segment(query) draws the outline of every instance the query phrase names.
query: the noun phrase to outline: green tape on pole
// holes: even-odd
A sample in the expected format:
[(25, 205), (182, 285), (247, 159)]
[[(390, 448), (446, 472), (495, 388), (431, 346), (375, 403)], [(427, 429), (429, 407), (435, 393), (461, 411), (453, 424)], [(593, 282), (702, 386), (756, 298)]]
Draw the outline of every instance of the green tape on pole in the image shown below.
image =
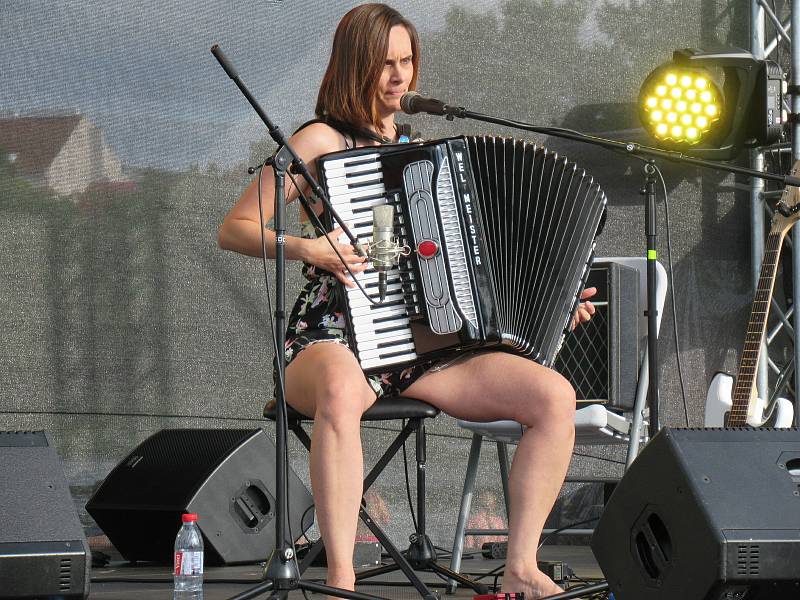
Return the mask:
[(655, 250), (648, 250), (647, 252), (647, 256), (648, 260), (656, 260), (657, 258), (657, 251)]

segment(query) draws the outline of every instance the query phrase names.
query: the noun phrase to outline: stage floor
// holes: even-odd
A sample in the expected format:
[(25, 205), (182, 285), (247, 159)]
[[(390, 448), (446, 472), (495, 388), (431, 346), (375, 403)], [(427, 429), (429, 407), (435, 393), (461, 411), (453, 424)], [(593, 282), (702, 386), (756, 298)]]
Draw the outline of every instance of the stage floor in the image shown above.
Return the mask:
[[(167, 600), (172, 598), (172, 580), (171, 569), (165, 566), (135, 565), (124, 562), (112, 562), (108, 567), (93, 568), (90, 595), (91, 600), (137, 600), (142, 599)], [(204, 588), (204, 600), (222, 600), (243, 592), (260, 582), (261, 572), (260, 564), (238, 566), (212, 567), (206, 570)], [(540, 552), (539, 560), (564, 562), (582, 579), (595, 581), (603, 577), (589, 547), (584, 546), (566, 545), (562, 546), (545, 546)], [(412, 599), (420, 597), (417, 591), (404, 578), (402, 573), (397, 572), (372, 579), (370, 583), (358, 584), (357, 591), (392, 599)], [(462, 573), (475, 577), (485, 574), (503, 565), (502, 561), (486, 559), (482, 557), (465, 558), (462, 563)], [(446, 597), (444, 582), (434, 574), (420, 573), (420, 578), (442, 597), (458, 599), (471, 598), (473, 594), (472, 590), (459, 587), (455, 595)], [(302, 579), (324, 583), (325, 569), (321, 567), (310, 567)], [(288, 597), (292, 600), (304, 600), (301, 591), (292, 591)], [(309, 593), (309, 598), (323, 599), (322, 595)], [(481, 580), (491, 585), (494, 575)], [(441, 560), (441, 564), (449, 567), (449, 560)]]

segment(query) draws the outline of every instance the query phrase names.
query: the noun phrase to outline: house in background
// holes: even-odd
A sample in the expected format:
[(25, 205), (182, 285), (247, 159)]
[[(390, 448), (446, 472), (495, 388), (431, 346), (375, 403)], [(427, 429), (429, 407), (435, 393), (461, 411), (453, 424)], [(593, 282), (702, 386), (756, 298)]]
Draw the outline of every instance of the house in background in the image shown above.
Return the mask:
[(81, 114), (59, 116), (18, 116), (10, 118), (0, 118), (0, 151), (7, 153), (16, 175), (25, 179), (35, 186), (48, 188), (60, 195), (69, 195), (83, 192), (90, 188), (129, 181), (123, 176), (121, 162), (112, 149), (104, 142), (101, 129)]

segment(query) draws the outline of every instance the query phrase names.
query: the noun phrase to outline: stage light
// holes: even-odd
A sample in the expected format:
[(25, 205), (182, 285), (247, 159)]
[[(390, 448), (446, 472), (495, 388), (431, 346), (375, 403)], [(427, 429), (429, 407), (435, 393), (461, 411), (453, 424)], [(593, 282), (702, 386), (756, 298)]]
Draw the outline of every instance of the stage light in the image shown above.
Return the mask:
[(639, 116), (644, 127), (660, 147), (680, 151), (688, 155), (717, 160), (728, 160), (733, 158), (745, 147), (770, 144), (779, 140), (786, 117), (783, 108), (784, 80), (779, 66), (774, 62), (756, 59), (750, 54), (741, 50), (710, 52), (688, 49), (674, 51), (673, 60), (658, 67), (650, 73), (641, 87), (639, 97)]
[[(717, 107), (723, 100), (722, 90), (704, 69), (691, 69), (670, 63), (662, 66), (653, 71), (642, 86), (640, 91), (642, 120), (649, 132), (659, 141), (679, 145), (693, 145), (698, 143), (711, 131), (718, 120), (720, 112)], [(660, 109), (667, 110), (666, 118), (667, 122), (674, 125), (665, 129), (656, 127), (662, 121)], [(701, 116), (710, 107), (714, 109), (715, 119), (706, 119)], [(657, 95), (666, 96), (659, 105)], [(655, 90), (662, 90), (660, 94)]]

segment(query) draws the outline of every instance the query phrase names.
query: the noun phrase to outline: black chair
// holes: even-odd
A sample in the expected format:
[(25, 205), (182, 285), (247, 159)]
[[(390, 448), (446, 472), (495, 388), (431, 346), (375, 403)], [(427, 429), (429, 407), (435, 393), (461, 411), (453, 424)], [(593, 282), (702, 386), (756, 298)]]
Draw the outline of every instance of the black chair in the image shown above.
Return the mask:
[[(362, 422), (375, 422), (393, 420), (404, 420), (404, 426), (365, 477), (363, 487), (365, 493), (400, 449), (411, 434), (415, 432), (415, 447), (417, 482), (417, 520), (415, 532), (410, 536), (410, 546), (402, 554), (367, 512), (362, 501), (359, 514), (361, 520), (372, 532), (395, 563), (358, 572), (356, 576), (357, 582), (394, 571), (400, 570), (423, 597), (432, 600), (437, 598), (417, 575), (415, 571), (428, 571), (437, 573), (473, 589), (480, 594), (487, 593), (487, 587), (437, 563), (436, 551), (426, 533), (426, 513), (425, 509), (426, 487), (425, 473), (426, 457), (425, 419), (436, 417), (441, 411), (423, 401), (397, 396), (379, 398), (362, 416)], [(302, 423), (312, 421), (312, 419), (287, 406), (288, 427), (297, 437), (306, 449), (310, 451), (311, 440)], [(320, 543), (314, 545), (300, 562), (299, 568), (301, 575), (322, 550), (324, 546)], [(265, 417), (274, 421), (276, 417), (276, 407), (268, 405), (264, 412)]]

